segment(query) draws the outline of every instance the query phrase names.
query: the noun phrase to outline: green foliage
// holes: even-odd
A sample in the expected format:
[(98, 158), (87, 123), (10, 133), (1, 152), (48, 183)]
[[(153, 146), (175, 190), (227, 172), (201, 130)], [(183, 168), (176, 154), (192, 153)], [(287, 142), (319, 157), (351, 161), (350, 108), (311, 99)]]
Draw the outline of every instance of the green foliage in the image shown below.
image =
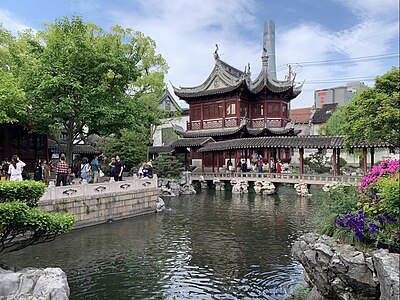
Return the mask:
[(382, 197), (381, 198), (380, 204), (383, 210), (395, 216), (400, 216), (400, 184), (399, 180), (400, 176), (400, 172), (391, 177), (381, 177), (373, 186), (379, 190), (378, 196)]
[[(330, 189), (323, 197), (323, 203), (318, 211), (315, 216), (314, 222), (319, 233), (324, 234), (331, 236), (335, 235), (334, 220), (337, 215), (341, 213), (346, 212), (352, 209), (356, 206), (358, 201), (357, 198), (357, 190), (355, 186), (339, 185), (335, 187)], [(347, 236), (351, 236), (349, 233)]]
[(367, 89), (352, 99), (345, 109), (346, 121), (343, 127), (347, 145), (353, 142), (367, 142), (372, 143), (384, 141), (391, 143), (398, 146), (400, 142), (400, 70), (394, 67), (390, 72), (376, 78), (375, 87)]
[(0, 23), (0, 108), (1, 106), (0, 115), (0, 123), (16, 123), (24, 114), (25, 116), (28, 107), (24, 92), (19, 83), (16, 72), (17, 70), (13, 60), (12, 49), (16, 43), (16, 39), (11, 34), (11, 33), (3, 29)]
[[(20, 34), (18, 40), (9, 35), (7, 36), (1, 31), (11, 42), (6, 45), (8, 55), (2, 55), (10, 60), (15, 71), (15, 79), (9, 74), (4, 77), (2, 72), (0, 76), (0, 95), (0, 104), (4, 103), (1, 94), (6, 94), (5, 103), (11, 99), (16, 103), (17, 99), (25, 97), (29, 101), (20, 109), (25, 113), (24, 122), (35, 131), (47, 133), (54, 138), (59, 138), (60, 129), (65, 128), (67, 136), (67, 160), (72, 160), (72, 149), (77, 142), (86, 138), (88, 134), (94, 133), (105, 135), (117, 132), (122, 128), (149, 129), (150, 125), (159, 123), (159, 114), (157, 110), (157, 99), (164, 89), (164, 76), (168, 67), (161, 55), (155, 53), (156, 44), (153, 40), (139, 32), (115, 26), (108, 32), (93, 24), (84, 22), (80, 17), (74, 16), (70, 19), (66, 17), (45, 25), (44, 29), (37, 32), (27, 31)], [(9, 91), (12, 86), (22, 88), (25, 94), (18, 90), (13, 93)], [(0, 114), (5, 112), (13, 118), (13, 114), (3, 110)], [(20, 107), (10, 104), (9, 107)], [(2, 88), (8, 89), (3, 93)]]
[(347, 122), (348, 122), (346, 110), (346, 106), (340, 106), (335, 109), (335, 110), (331, 116), (328, 120), (326, 124), (325, 131), (325, 135), (330, 136), (343, 136), (347, 133), (345, 127)]
[(329, 172), (331, 168), (330, 169), (329, 160), (322, 154), (317, 152), (312, 154), (304, 159), (304, 164), (309, 166), (312, 171), (319, 174), (325, 173)]
[(11, 202), (18, 201), (25, 202), (28, 206), (32, 207), (36, 206), (38, 201), (45, 191), (45, 185), (43, 182), (29, 181), (0, 181), (0, 202)]
[(181, 160), (178, 159), (169, 153), (161, 153), (156, 159), (153, 163), (154, 174), (155, 173), (160, 177), (175, 177), (179, 176), (182, 171), (184, 170), (184, 166)]
[(26, 203), (16, 201), (14, 202), (0, 203), (0, 254), (8, 252), (16, 251), (31, 245), (52, 240), (58, 235), (70, 231), (76, 219), (72, 214), (53, 214), (34, 208), (29, 207)]
[(118, 154), (120, 156), (122, 161), (127, 165), (127, 169), (141, 164), (147, 160), (147, 155), (149, 135), (149, 131), (139, 132), (135, 130), (122, 129), (116, 134), (111, 137), (105, 139), (98, 144), (99, 149), (104, 153), (106, 157), (114, 157)]

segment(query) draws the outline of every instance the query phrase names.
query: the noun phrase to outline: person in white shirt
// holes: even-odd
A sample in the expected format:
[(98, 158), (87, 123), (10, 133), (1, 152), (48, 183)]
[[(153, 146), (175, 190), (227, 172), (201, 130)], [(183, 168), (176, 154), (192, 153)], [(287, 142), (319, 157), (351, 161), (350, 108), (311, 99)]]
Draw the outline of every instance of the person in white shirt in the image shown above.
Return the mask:
[(10, 175), (10, 181), (21, 181), (23, 180), (22, 175), (23, 167), (27, 166), (26, 165), (25, 163), (20, 160), (19, 159), (17, 155), (12, 156), (12, 160), (8, 170), (8, 174)]

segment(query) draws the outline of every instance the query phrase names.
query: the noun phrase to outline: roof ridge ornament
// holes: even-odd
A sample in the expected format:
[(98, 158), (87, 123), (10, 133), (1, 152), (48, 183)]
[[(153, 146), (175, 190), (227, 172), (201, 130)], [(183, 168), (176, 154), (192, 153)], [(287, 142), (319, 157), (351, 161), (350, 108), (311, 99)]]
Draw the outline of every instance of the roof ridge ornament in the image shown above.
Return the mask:
[(216, 45), (215, 43), (216, 49), (214, 52), (214, 58), (215, 60), (219, 60), (219, 56), (218, 52), (219, 48), (217, 43)]

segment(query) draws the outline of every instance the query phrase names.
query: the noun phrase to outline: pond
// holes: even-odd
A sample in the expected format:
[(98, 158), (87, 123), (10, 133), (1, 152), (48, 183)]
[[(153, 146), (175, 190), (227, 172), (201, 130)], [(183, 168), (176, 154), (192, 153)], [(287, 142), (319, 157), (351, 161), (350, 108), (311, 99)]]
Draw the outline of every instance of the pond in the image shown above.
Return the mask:
[(311, 218), (319, 204), (318, 196), (319, 190), (313, 189), (314, 196), (310, 198), (297, 197), (293, 187), (281, 186), (275, 196), (247, 195), (233, 195), (228, 191), (203, 190), (200, 194), (165, 199), (167, 209), (161, 213), (142, 216), (77, 230), (58, 238), (53, 242), (37, 245), (2, 257), (2, 266), (15, 268), (59, 266), (67, 273), (71, 292), (70, 299), (285, 299), (290, 292), (303, 282), (302, 267), (291, 258), (291, 245), (298, 236), (311, 229)]

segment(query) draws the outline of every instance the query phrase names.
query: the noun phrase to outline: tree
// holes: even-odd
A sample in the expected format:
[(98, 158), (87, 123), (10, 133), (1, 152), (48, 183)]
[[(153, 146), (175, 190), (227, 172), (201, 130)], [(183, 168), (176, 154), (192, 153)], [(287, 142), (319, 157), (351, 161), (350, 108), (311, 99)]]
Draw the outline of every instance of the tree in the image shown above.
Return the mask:
[(71, 162), (73, 147), (92, 133), (103, 135), (119, 132), (121, 128), (134, 128), (146, 126), (148, 122), (157, 122), (154, 112), (156, 100), (162, 93), (164, 74), (167, 70), (166, 62), (161, 56), (155, 54), (155, 42), (141, 33), (115, 26), (108, 32), (93, 24), (85, 23), (79, 16), (73, 16), (70, 20), (66, 17), (49, 24), (35, 35), (25, 35), (22, 41), (39, 46), (27, 48), (28, 56), (32, 56), (33, 63), (22, 72), (20, 78), (27, 95), (31, 109), (28, 118), (34, 130), (47, 133), (57, 140), (61, 129), (66, 130), (67, 146), (67, 159)]
[(114, 157), (118, 154), (120, 156), (122, 161), (127, 165), (127, 169), (140, 164), (147, 161), (147, 152), (148, 146), (147, 144), (148, 140), (146, 136), (147, 132), (140, 132), (136, 130), (122, 129), (114, 135), (110, 137), (106, 138), (99, 142), (98, 146), (100, 150), (104, 153), (106, 157)]
[(11, 33), (5, 30), (0, 25), (0, 108), (1, 106), (0, 115), (0, 123), (16, 123), (26, 112), (28, 107), (23, 89), (20, 86), (18, 80), (15, 75), (15, 65), (13, 62), (12, 54), (10, 50), (16, 43), (16, 39), (11, 34)]
[(325, 130), (325, 134), (328, 136), (344, 136), (346, 132), (345, 129), (346, 124), (348, 121), (347, 117), (346, 106), (339, 106), (334, 112), (328, 120), (326, 124)]
[(375, 87), (367, 89), (352, 99), (348, 105), (334, 113), (331, 120), (328, 122), (327, 133), (332, 134), (341, 134), (345, 135), (347, 145), (352, 142), (365, 142), (372, 143), (385, 141), (397, 146), (400, 144), (400, 70), (394, 67), (390, 72), (376, 78)]
[(184, 172), (184, 166), (183, 162), (169, 153), (160, 153), (160, 154), (155, 160), (153, 163), (154, 173), (155, 173), (160, 177), (178, 177), (183, 170)]

